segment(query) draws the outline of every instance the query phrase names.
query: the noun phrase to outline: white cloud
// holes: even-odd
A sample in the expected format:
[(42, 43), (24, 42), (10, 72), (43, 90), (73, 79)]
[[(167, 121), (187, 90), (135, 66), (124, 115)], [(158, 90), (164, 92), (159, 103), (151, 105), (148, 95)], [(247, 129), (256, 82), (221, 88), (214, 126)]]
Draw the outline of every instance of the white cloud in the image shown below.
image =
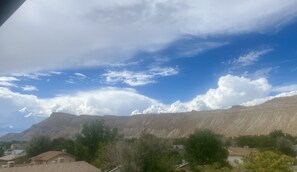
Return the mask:
[(30, 92), (34, 91), (38, 91), (38, 89), (34, 86), (30, 85), (26, 85), (22, 87), (23, 91), (27, 91)]
[(262, 98), (256, 99), (246, 102), (240, 105), (247, 106), (253, 106), (261, 104), (273, 99), (283, 97), (288, 97), (297, 95), (297, 91), (291, 91), (289, 92), (281, 93), (274, 96), (270, 96)]
[(264, 49), (262, 50), (256, 50), (250, 51), (250, 52), (246, 54), (241, 56), (237, 59), (232, 62), (233, 65), (237, 65), (237, 67), (248, 66), (253, 64), (259, 60), (262, 56), (272, 51), (272, 49)]
[(190, 44), (180, 45), (182, 46), (177, 47), (177, 49), (178, 53), (177, 53), (179, 57), (190, 57), (195, 55), (202, 54), (202, 53), (211, 49), (213, 49), (229, 44), (228, 42), (210, 42), (206, 41), (208, 42), (201, 42)]
[(249, 79), (244, 77), (240, 77), (231, 75), (221, 76), (218, 82), (218, 87), (214, 89), (209, 89), (206, 93), (202, 95), (198, 95), (192, 100), (187, 102), (183, 102), (177, 101), (170, 105), (165, 105), (160, 103), (152, 105), (152, 106), (142, 112), (143, 113), (153, 113), (176, 112), (183, 112), (195, 110), (200, 111), (200, 110), (217, 109), (222, 109), (231, 107), (233, 105), (238, 105), (250, 101), (257, 99), (266, 97), (270, 94), (271, 86), (265, 78), (261, 78), (254, 80)]
[[(80, 92), (70, 95), (59, 95), (55, 97), (43, 99), (33, 95), (14, 92), (7, 88), (0, 87), (0, 114), (13, 115), (17, 113), (21, 113), (25, 116), (43, 115), (47, 116), (54, 112), (66, 112), (76, 114), (104, 115), (108, 114), (113, 115), (124, 115), (144, 113), (182, 112), (187, 112), (185, 111), (228, 108), (234, 105), (252, 105), (261, 103), (276, 97), (294, 95), (296, 92), (283, 93), (276, 96), (269, 96), (269, 94), (276, 88), (271, 86), (265, 78), (253, 79), (230, 75), (219, 77), (217, 88), (210, 89), (204, 94), (198, 95), (190, 101), (185, 102), (177, 101), (171, 104), (167, 105), (146, 96), (139, 94), (133, 89), (105, 88), (92, 91)], [(289, 89), (282, 89), (282, 91), (286, 91)]]
[(75, 73), (74, 75), (78, 77), (83, 79), (87, 77), (85, 74), (79, 73)]
[(270, 67), (259, 69), (253, 72), (249, 73), (248, 71), (244, 72), (243, 76), (247, 77), (248, 78), (265, 78), (269, 77), (269, 76), (272, 72), (276, 72), (278, 70), (278, 66), (276, 67)]
[[(245, 77), (241, 77), (230, 75), (219, 77), (217, 88), (209, 89), (205, 94), (199, 95), (189, 101), (185, 102), (177, 101), (171, 104), (164, 104), (152, 98), (137, 93), (134, 89), (106, 88), (91, 91), (81, 92), (75, 94), (59, 95), (52, 98), (39, 98), (33, 95), (14, 92), (7, 88), (0, 87), (0, 115), (1, 124), (13, 121), (12, 119), (23, 117), (27, 119), (36, 117), (37, 116), (47, 116), (54, 112), (65, 112), (75, 114), (106, 115), (131, 115), (152, 113), (185, 112), (195, 110), (205, 110), (226, 108), (240, 104), (246, 106), (256, 105), (272, 99), (278, 97), (297, 95), (297, 91), (279, 94), (275, 96), (268, 96), (273, 89), (265, 78), (254, 79), (249, 79)], [(26, 126), (35, 121), (27, 121)], [(22, 123), (17, 125), (21, 127)], [(8, 116), (9, 118), (5, 121)]]
[(17, 87), (17, 86), (14, 82), (18, 81), (20, 80), (14, 77), (12, 77), (0, 76), (0, 86), (9, 87)]
[(22, 79), (24, 78), (27, 79), (37, 80), (41, 80), (41, 78), (46, 77), (50, 77), (54, 75), (60, 75), (64, 73), (62, 72), (54, 71), (51, 71), (47, 72), (42, 72), (26, 73), (13, 73), (12, 76)]
[(66, 83), (71, 84), (75, 84), (79, 82), (86, 82), (86, 80), (88, 77), (84, 74), (78, 72), (74, 73), (74, 75), (70, 76), (69, 77), (69, 78), (65, 80)]
[(139, 51), (155, 51), (186, 35), (192, 35), (200, 37), (254, 32), (264, 32), (265, 30), (276, 29), (289, 22), (296, 16), (297, 4), (296, 0), (260, 0), (256, 1), (244, 0), (225, 0), (221, 1), (213, 0), (186, 0), (182, 1), (176, 0), (111, 0), (107, 1), (93, 0), (84, 1), (76, 0), (31, 0), (25, 2), (21, 8), (0, 28), (0, 59), (6, 63), (0, 63), (0, 73), (24, 72), (75, 67), (80, 67), (107, 64), (120, 63), (130, 58)]
[(287, 85), (275, 87), (272, 89), (272, 91), (277, 92), (286, 92), (297, 91), (297, 84), (290, 84), (292, 85)]
[(105, 88), (97, 90), (85, 92), (80, 92), (76, 94), (72, 95), (63, 95), (57, 96), (53, 98), (43, 99), (36, 97), (38, 96), (22, 94), (10, 90), (6, 88), (0, 87), (0, 114), (4, 114), (13, 116), (18, 112), (24, 114), (24, 116), (39, 115), (47, 116), (54, 112), (66, 112), (74, 114), (106, 115), (130, 115), (135, 108), (143, 110), (148, 107), (157, 102), (157, 101), (137, 93), (134, 89), (130, 89)]
[(110, 84), (114, 84), (120, 82), (120, 83), (124, 83), (131, 86), (140, 86), (145, 85), (156, 82), (155, 79), (157, 77), (161, 77), (174, 75), (178, 74), (178, 69), (170, 67), (164, 67), (166, 68), (159, 67), (155, 67), (147, 71), (144, 71), (138, 72), (123, 70), (125, 71), (109, 71), (102, 75), (105, 77), (105, 81)]

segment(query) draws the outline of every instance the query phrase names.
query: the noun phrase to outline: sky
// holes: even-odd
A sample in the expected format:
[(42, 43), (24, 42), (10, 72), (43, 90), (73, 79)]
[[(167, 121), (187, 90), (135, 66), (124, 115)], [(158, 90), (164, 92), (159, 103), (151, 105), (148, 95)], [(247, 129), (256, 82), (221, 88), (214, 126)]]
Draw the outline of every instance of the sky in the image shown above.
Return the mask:
[(245, 0), (169, 0), (111, 0), (107, 1), (93, 0), (82, 1), (78, 0), (31, 0), (25, 2), (0, 28), (0, 135), (9, 132), (19, 132), (48, 117), (54, 112), (65, 112), (74, 114), (105, 115), (138, 115), (183, 112), (230, 108), (234, 105), (250, 106), (259, 104), (277, 97), (297, 95), (297, 0), (259, 0), (255, 1)]

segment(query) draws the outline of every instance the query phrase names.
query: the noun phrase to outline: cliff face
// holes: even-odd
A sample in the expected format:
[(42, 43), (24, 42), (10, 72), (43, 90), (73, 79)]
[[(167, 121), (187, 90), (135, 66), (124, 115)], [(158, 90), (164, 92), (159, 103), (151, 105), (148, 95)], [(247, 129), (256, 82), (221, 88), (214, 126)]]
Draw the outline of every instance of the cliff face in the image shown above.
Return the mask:
[(170, 114), (158, 114), (130, 116), (97, 116), (83, 115), (77, 116), (64, 113), (54, 113), (47, 119), (35, 125), (21, 133), (13, 134), (8, 134), (0, 138), (0, 141), (23, 140), (28, 140), (35, 135), (48, 135), (53, 138), (61, 137), (70, 138), (75, 138), (75, 136), (81, 129), (83, 124), (88, 121), (97, 119), (105, 121), (108, 126), (118, 128), (119, 132), (126, 137), (137, 137), (144, 129), (153, 134), (160, 137), (169, 138), (186, 137), (195, 130), (201, 128), (208, 128), (219, 134), (230, 136), (247, 135), (266, 134), (276, 129), (282, 130), (293, 135), (297, 135), (297, 96), (291, 96), (293, 97), (280, 98), (269, 101), (261, 105), (250, 107), (243, 107), (237, 106), (230, 109), (198, 112), (193, 112)]

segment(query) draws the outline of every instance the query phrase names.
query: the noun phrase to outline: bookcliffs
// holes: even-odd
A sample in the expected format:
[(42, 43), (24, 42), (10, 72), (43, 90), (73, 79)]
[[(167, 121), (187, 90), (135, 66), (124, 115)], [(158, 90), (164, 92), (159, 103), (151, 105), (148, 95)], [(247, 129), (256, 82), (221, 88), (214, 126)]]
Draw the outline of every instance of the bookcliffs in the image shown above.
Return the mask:
[(47, 135), (53, 138), (61, 137), (74, 139), (77, 133), (79, 133), (84, 123), (91, 120), (103, 120), (108, 126), (118, 128), (119, 132), (128, 138), (134, 137), (138, 137), (141, 132), (145, 130), (159, 137), (172, 138), (186, 137), (195, 130), (201, 128), (208, 128), (219, 134), (222, 134), (227, 136), (252, 135), (266, 134), (276, 129), (282, 130), (293, 135), (297, 135), (297, 96), (277, 98), (260, 105), (249, 107), (236, 106), (226, 110), (196, 111), (183, 113), (163, 114), (150, 114), (131, 116), (100, 116), (82, 115), (78, 116), (64, 113), (54, 113), (47, 119), (35, 125), (21, 133), (12, 133), (5, 135), (0, 138), (0, 141), (25, 140), (29, 140), (32, 136), (39, 135)]

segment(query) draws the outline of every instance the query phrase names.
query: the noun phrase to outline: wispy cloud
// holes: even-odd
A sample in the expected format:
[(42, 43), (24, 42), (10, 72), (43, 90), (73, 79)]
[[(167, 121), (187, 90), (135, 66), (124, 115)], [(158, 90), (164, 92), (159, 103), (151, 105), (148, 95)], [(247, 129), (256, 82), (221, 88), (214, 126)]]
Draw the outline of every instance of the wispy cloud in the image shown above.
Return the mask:
[(77, 72), (75, 73), (74, 74), (69, 76), (68, 79), (65, 80), (66, 83), (71, 84), (75, 84), (79, 82), (86, 81), (87, 78), (88, 80), (88, 78), (85, 74)]
[(179, 57), (192, 57), (192, 56), (201, 54), (209, 50), (217, 48), (228, 44), (228, 42), (198, 42), (200, 43), (189, 44), (183, 45), (178, 47), (177, 51), (178, 51), (177, 53)]
[(86, 78), (87, 76), (85, 74), (79, 73), (74, 73), (75, 76), (82, 78)]
[(21, 79), (23, 78), (26, 79), (36, 80), (40, 80), (44, 77), (50, 77), (54, 75), (59, 75), (63, 74), (63, 72), (55, 71), (51, 71), (47, 72), (42, 72), (26, 73), (13, 73), (12, 76), (17, 77)]
[(155, 78), (160, 77), (175, 75), (179, 72), (177, 68), (167, 67), (164, 68), (160, 67), (156, 67), (146, 71), (142, 71), (138, 72), (125, 70), (123, 71), (109, 71), (103, 75), (105, 78), (106, 83), (111, 84), (120, 83), (124, 83), (131, 86), (141, 86), (156, 82)]
[(260, 77), (268, 78), (272, 73), (276, 73), (277, 72), (279, 67), (277, 66), (273, 67), (262, 68), (252, 72), (247, 72), (249, 71), (244, 72), (242, 75), (249, 78), (262, 78)]
[(231, 64), (235, 65), (237, 67), (243, 67), (251, 65), (255, 63), (264, 55), (274, 50), (269, 48), (268, 49), (258, 50), (253, 50), (247, 53), (232, 61), (231, 60)]
[(23, 91), (31, 92), (34, 91), (38, 91), (38, 89), (34, 86), (30, 85), (26, 85), (22, 87)]
[(297, 84), (292, 84), (290, 85), (285, 85), (281, 86), (273, 87), (272, 91), (277, 92), (284, 92), (297, 91)]
[(0, 86), (9, 87), (17, 87), (17, 85), (13, 82), (20, 81), (19, 79), (14, 77), (9, 77), (4, 76), (0, 77)]

